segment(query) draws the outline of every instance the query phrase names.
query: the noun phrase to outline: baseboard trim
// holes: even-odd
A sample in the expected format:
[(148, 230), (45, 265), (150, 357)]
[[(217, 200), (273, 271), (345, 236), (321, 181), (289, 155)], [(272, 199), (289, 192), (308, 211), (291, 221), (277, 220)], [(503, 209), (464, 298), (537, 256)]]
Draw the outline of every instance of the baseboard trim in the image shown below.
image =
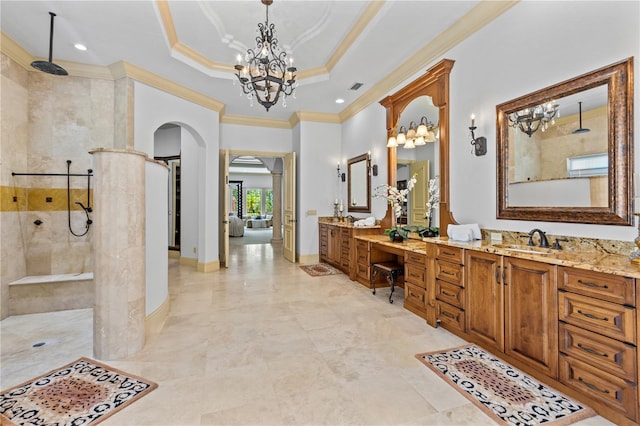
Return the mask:
[(319, 255), (317, 254), (314, 254), (310, 255), (299, 255), (298, 260), (299, 264), (315, 264), (319, 263)]
[(176, 250), (168, 250), (168, 258), (172, 258), (179, 259), (180, 257), (180, 251)]
[(145, 318), (145, 336), (159, 333), (169, 315), (170, 309), (170, 299), (168, 295), (164, 302), (154, 311)]
[(179, 259), (179, 263), (182, 265), (188, 266), (197, 267), (198, 263), (197, 259), (193, 258), (180, 257)]
[(198, 272), (211, 272), (220, 270), (220, 264), (219, 260), (215, 260), (217, 261), (203, 262), (205, 263), (198, 262), (197, 264), (197, 268)]

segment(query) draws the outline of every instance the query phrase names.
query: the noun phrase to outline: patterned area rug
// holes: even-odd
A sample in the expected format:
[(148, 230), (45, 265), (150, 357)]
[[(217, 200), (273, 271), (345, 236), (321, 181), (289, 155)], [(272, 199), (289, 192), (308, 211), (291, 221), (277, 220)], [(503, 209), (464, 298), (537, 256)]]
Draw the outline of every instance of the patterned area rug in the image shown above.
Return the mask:
[(443, 378), (472, 402), (500, 424), (525, 426), (526, 425), (552, 424), (556, 426), (567, 425), (596, 414), (593, 410), (542, 384), (474, 345), (436, 352), (417, 354), (417, 358)]
[(81, 358), (76, 361), (0, 393), (0, 425), (76, 425), (97, 424), (158, 387), (157, 384), (123, 372), (88, 358)]
[(308, 274), (313, 277), (330, 275), (342, 274), (341, 271), (327, 264), (319, 263), (321, 264), (305, 265), (301, 265), (300, 268)]

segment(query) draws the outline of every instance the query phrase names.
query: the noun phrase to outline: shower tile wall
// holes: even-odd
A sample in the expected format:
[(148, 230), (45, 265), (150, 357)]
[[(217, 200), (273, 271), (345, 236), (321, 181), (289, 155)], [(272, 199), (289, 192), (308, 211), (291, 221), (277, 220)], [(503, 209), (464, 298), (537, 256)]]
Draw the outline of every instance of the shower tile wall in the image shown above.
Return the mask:
[[(50, 274), (88, 272), (92, 267), (92, 229), (83, 237), (73, 236), (68, 229), (66, 177), (11, 176), (11, 172), (44, 173), (67, 173), (67, 160), (71, 160), (71, 173), (86, 173), (92, 166), (92, 158), (87, 151), (99, 147), (114, 147), (114, 81), (67, 76), (63, 77), (28, 70), (0, 53), (2, 85), (2, 106), (0, 122), (2, 131), (0, 153), (2, 157), (0, 183), (2, 197), (0, 219), (2, 234), (0, 262), (2, 266), (0, 318), (7, 316), (8, 283), (24, 276)], [(84, 233), (86, 218), (84, 211), (75, 202), (87, 203), (87, 177), (72, 177), (71, 214), (71, 226), (75, 233)], [(38, 226), (34, 224), (37, 219), (43, 222)], [(12, 202), (15, 195), (18, 201)]]

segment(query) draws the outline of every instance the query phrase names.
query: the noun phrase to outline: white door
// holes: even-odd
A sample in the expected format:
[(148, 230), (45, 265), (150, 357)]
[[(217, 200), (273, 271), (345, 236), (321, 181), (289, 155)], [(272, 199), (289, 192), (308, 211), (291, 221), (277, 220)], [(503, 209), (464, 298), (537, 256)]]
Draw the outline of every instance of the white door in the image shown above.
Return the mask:
[(296, 201), (296, 163), (295, 152), (285, 155), (284, 168), (284, 212), (283, 216), (284, 220), (283, 227), (283, 252), (284, 258), (294, 263), (296, 262), (296, 250), (295, 246), (296, 236), (296, 213), (295, 209)]
[(219, 214), (220, 222), (219, 243), (220, 263), (221, 267), (228, 267), (229, 239), (229, 214), (228, 210), (229, 202), (229, 150), (220, 150), (220, 162), (219, 169), (220, 173), (219, 184)]
[(429, 169), (429, 160), (425, 160), (410, 164), (410, 177), (417, 173), (416, 183), (409, 195), (409, 209), (408, 216), (410, 225), (420, 226), (427, 226), (426, 211), (426, 204), (428, 195)]

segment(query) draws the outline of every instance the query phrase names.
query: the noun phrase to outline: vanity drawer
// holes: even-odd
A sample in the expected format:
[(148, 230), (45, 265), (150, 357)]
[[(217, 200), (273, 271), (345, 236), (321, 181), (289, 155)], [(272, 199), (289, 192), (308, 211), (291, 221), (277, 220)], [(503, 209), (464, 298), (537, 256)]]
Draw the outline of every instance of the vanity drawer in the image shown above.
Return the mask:
[(560, 276), (558, 287), (565, 290), (613, 302), (630, 306), (635, 306), (635, 280), (632, 278), (566, 267), (560, 267)]
[(463, 250), (460, 248), (447, 246), (445, 245), (436, 244), (436, 258), (439, 259), (444, 260), (462, 265), (463, 263)]
[(435, 275), (436, 279), (443, 280), (457, 285), (463, 288), (464, 284), (464, 269), (463, 265), (442, 261), (439, 259), (437, 259), (435, 265)]
[(568, 324), (559, 323), (559, 349), (562, 353), (585, 362), (603, 371), (606, 371), (632, 383), (637, 381), (637, 368), (636, 361), (637, 353), (635, 347), (624, 343)]
[(564, 384), (580, 392), (586, 396), (596, 400), (620, 412), (633, 421), (637, 421), (638, 417), (638, 396), (637, 385), (626, 381), (603, 371), (600, 369), (561, 354), (560, 357), (560, 381)]
[(635, 309), (612, 303), (576, 294), (565, 292), (559, 292), (559, 320), (617, 339), (636, 345), (636, 313)]
[(405, 263), (405, 268), (404, 277), (405, 281), (420, 287), (422, 288), (426, 288), (426, 270), (424, 265), (419, 266), (409, 263)]
[(411, 284), (409, 283), (405, 283), (405, 304), (409, 304), (422, 310), (425, 308), (425, 289)]
[(464, 289), (456, 285), (448, 283), (444, 281), (436, 279), (436, 298), (454, 306), (461, 308), (464, 308)]
[(465, 313), (463, 310), (448, 304), (448, 303), (438, 300), (436, 302), (436, 317), (446, 329), (452, 328), (464, 332), (465, 330), (464, 326), (465, 322)]
[(370, 267), (369, 265), (365, 263), (365, 264), (358, 262), (356, 266), (356, 276), (358, 276), (366, 279), (367, 281), (370, 280)]
[(356, 261), (357, 263), (368, 264), (369, 262), (369, 247), (367, 242), (361, 241), (358, 240), (356, 244)]
[(405, 263), (410, 263), (423, 268), (427, 267), (426, 266), (426, 255), (409, 251), (408, 250), (405, 254)]

